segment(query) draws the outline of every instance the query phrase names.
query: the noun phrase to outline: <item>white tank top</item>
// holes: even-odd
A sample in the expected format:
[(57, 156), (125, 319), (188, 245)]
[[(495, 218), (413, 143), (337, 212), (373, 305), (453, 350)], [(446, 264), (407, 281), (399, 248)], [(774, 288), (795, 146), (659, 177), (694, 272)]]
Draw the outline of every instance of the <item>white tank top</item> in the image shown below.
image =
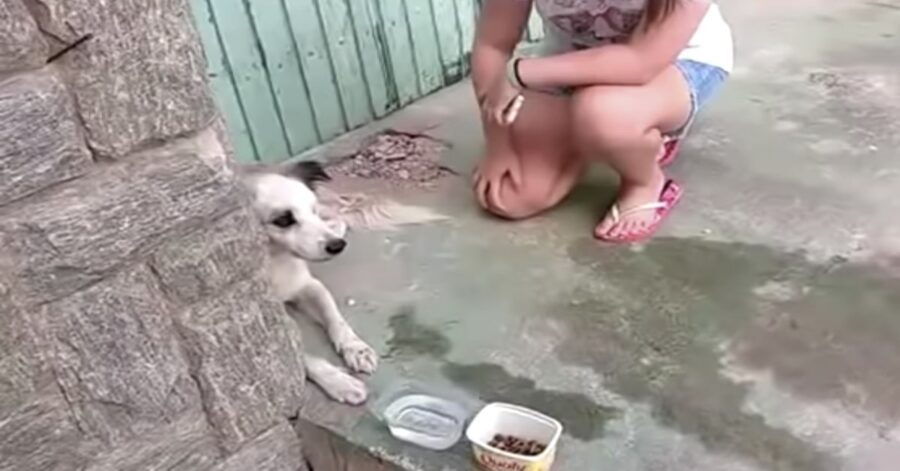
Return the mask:
[[(641, 21), (647, 0), (533, 0), (536, 8), (544, 21), (546, 39), (551, 47), (558, 50), (599, 46), (627, 41)], [(733, 41), (730, 27), (724, 19), (717, 4), (712, 4), (686, 47), (679, 55), (679, 59), (692, 60), (722, 68), (727, 72), (731, 72), (733, 68)]]

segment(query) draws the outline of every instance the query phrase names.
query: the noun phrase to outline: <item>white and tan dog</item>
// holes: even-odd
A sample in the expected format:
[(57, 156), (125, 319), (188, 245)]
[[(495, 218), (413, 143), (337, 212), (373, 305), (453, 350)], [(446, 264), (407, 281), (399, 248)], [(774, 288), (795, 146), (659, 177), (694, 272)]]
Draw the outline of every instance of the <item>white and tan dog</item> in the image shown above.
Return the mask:
[[(335, 349), (352, 372), (370, 374), (377, 368), (378, 354), (355, 333), (341, 313), (331, 293), (309, 270), (308, 262), (326, 261), (340, 254), (346, 247), (345, 234), (348, 226), (339, 219), (323, 217), (315, 190), (317, 183), (330, 179), (317, 162), (302, 162), (281, 167), (253, 167), (244, 169), (243, 181), (253, 196), (253, 207), (268, 236), (271, 260), (270, 277), (276, 294), (281, 301), (292, 304), (323, 327)], [(317, 384), (333, 399), (350, 404), (360, 404), (366, 400), (367, 390), (364, 383), (347, 372), (322, 358), (306, 354), (304, 359), (309, 379)]]

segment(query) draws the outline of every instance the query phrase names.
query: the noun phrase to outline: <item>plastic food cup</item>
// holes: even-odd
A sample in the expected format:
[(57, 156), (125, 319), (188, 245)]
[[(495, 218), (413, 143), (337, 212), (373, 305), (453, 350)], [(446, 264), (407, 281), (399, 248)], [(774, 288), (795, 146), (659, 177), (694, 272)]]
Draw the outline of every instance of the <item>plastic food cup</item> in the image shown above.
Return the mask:
[[(473, 419), (466, 431), (467, 438), (472, 443), (476, 462), (484, 469), (490, 471), (549, 471), (554, 461), (558, 442), (563, 429), (559, 421), (537, 412), (523, 407), (501, 403), (491, 403), (483, 408)], [(490, 442), (496, 434), (511, 435), (526, 441), (534, 440), (546, 446), (545, 450), (538, 455), (530, 456), (515, 454), (490, 446)]]
[(391, 433), (398, 439), (416, 444), (423, 447), (435, 450), (444, 450), (453, 446), (461, 437), (467, 413), (463, 408), (452, 402), (436, 397), (423, 394), (414, 394), (401, 397), (388, 406), (384, 413)]

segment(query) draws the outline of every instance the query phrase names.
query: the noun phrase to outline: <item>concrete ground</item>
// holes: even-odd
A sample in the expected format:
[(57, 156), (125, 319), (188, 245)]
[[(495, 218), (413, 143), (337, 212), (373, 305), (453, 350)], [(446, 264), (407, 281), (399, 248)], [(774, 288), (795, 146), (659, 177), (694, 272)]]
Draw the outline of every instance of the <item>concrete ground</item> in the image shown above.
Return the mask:
[[(687, 196), (656, 239), (640, 247), (611, 247), (593, 241), (589, 232), (615, 193), (614, 179), (599, 169), (559, 209), (533, 220), (512, 224), (488, 218), (475, 209), (465, 177), (453, 177), (433, 191), (396, 190), (372, 183), (366, 189), (394, 194), (405, 201), (430, 205), (451, 216), (450, 221), (388, 233), (356, 233), (346, 256), (316, 269), (341, 299), (351, 323), (384, 355), (380, 369), (369, 381), (373, 396), (367, 408), (309, 407), (306, 417), (387, 461), (414, 470), (473, 469), (465, 442), (446, 452), (430, 452), (394, 440), (377, 417), (378, 400), (410, 379), (473, 407), (486, 401), (506, 401), (536, 408), (561, 420), (566, 428), (555, 470), (799, 470), (897, 471), (900, 467), (900, 188), (900, 0), (722, 0), (722, 5), (736, 32), (739, 64), (728, 86), (702, 118), (670, 174), (686, 186)], [(445, 162), (465, 176), (478, 158), (482, 140), (469, 90), (463, 85), (440, 93), (324, 151), (335, 155), (357, 136), (383, 126), (428, 131), (453, 143)], [(328, 351), (314, 329), (305, 336), (316, 350)]]

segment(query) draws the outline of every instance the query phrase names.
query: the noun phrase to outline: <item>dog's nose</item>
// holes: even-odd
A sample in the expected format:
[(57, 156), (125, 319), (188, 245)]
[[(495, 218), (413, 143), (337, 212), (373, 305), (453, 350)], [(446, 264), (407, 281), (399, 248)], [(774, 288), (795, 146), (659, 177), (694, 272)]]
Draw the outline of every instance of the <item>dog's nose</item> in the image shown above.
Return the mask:
[(325, 248), (326, 252), (330, 255), (336, 255), (341, 253), (345, 249), (347, 242), (343, 239), (333, 239), (326, 242)]

